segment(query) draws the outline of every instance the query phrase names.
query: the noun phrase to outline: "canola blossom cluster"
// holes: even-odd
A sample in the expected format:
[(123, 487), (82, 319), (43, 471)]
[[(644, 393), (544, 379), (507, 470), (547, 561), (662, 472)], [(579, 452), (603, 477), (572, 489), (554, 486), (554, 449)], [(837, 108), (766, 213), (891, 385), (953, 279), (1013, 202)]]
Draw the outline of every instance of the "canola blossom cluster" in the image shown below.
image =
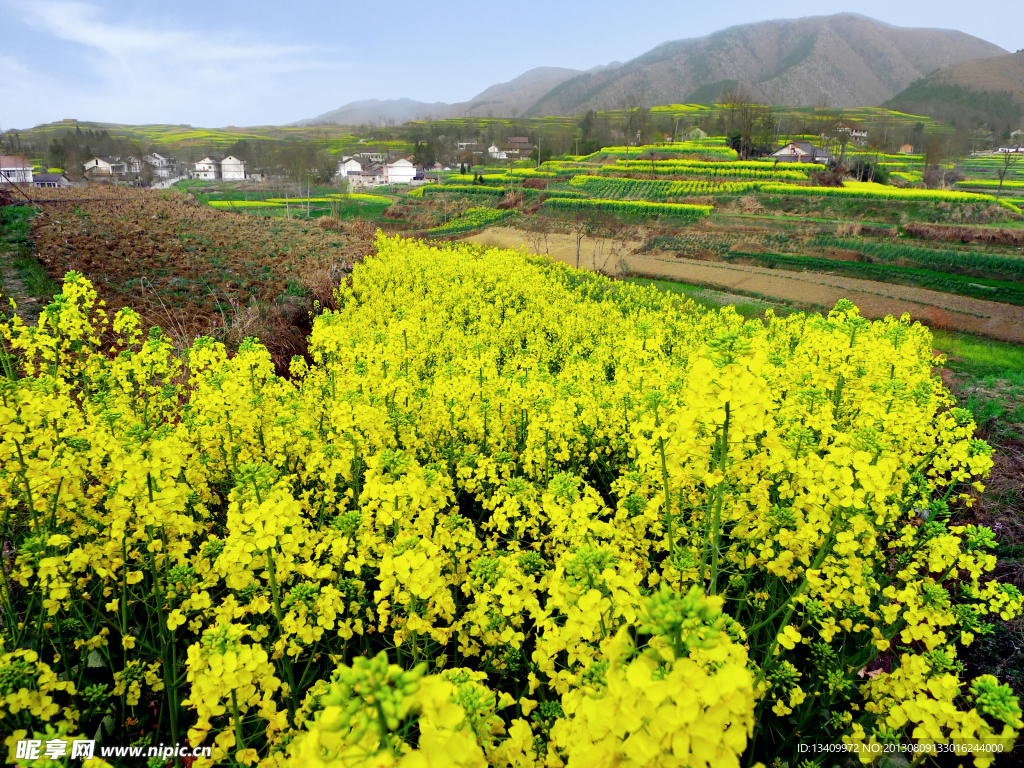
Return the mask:
[(54, 739), (81, 734), (111, 744), (185, 743), (214, 747), (193, 765), (326, 766), (715, 766), (798, 761), (800, 742), (847, 743), (867, 763), (877, 745), (983, 745), (976, 766), (1011, 748), (1022, 725), (1019, 703), (993, 676), (964, 680), (957, 650), (1021, 611), (1020, 591), (994, 580), (993, 532), (955, 519), (992, 466), (991, 451), (933, 373), (930, 333), (907, 317), (868, 322), (846, 301), (828, 314), (745, 321), (730, 308), (712, 313), (678, 297), (611, 281), (522, 253), (378, 237), (377, 249), (338, 291), (338, 309), (315, 318), (308, 360), (296, 358), (282, 379), (258, 339), (247, 340), (233, 356), (209, 337), (177, 351), (157, 328), (144, 335), (131, 309), (108, 318), (88, 281), (72, 272), (35, 327), (13, 319), (1, 327), (0, 472), (5, 567), (1, 570), (0, 722), (11, 753), (18, 738)]

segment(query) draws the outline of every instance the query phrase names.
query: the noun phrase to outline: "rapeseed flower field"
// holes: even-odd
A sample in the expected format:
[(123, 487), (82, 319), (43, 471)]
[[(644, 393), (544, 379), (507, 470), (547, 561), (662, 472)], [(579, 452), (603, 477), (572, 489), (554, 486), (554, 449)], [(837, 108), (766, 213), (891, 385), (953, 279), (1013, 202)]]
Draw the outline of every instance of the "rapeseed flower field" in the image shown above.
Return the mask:
[[(378, 237), (377, 250), (338, 291), (338, 309), (315, 318), (308, 359), (294, 358), (289, 379), (278, 377), (263, 344), (251, 338), (233, 356), (209, 337), (178, 353), (157, 328), (144, 336), (131, 308), (108, 317), (89, 282), (73, 272), (33, 328), (13, 318), (2, 327), (0, 402), (0, 497), (13, 566), (1, 576), (0, 717), (7, 742), (82, 734), (112, 743), (185, 742), (214, 745), (213, 757), (194, 763), (272, 766), (725, 766), (798, 759), (801, 743), (846, 743), (869, 763), (883, 745), (1011, 747), (1022, 725), (1019, 704), (993, 676), (961, 680), (957, 650), (1021, 611), (1021, 592), (993, 579), (995, 535), (984, 527), (955, 525), (955, 508), (971, 502), (992, 465), (991, 450), (934, 375), (930, 331), (906, 317), (867, 322), (848, 301), (828, 313), (752, 320), (515, 252)], [(974, 764), (989, 766), (994, 752), (979, 751)]]

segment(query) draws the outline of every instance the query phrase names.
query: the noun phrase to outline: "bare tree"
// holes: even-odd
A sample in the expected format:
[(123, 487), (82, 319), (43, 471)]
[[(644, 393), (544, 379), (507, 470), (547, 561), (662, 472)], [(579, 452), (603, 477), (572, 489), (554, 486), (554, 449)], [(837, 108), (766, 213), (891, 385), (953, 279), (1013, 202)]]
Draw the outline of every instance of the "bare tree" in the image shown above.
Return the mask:
[(775, 131), (775, 121), (771, 109), (765, 105), (756, 103), (747, 89), (741, 85), (723, 92), (718, 101), (724, 112), (727, 133), (734, 136), (739, 133), (736, 149), (742, 159), (748, 159), (753, 151), (755, 142), (768, 145)]
[(1002, 163), (996, 170), (999, 180), (999, 186), (997, 192), (997, 199), (1001, 198), (1001, 193), (1003, 186), (1004, 180), (1011, 168), (1015, 166), (1020, 160), (1022, 156), (1021, 147), (1015, 152), (1009, 152), (1003, 153)]
[(153, 170), (146, 160), (146, 156), (149, 152), (149, 142), (141, 138), (137, 138), (129, 141), (129, 155), (131, 159), (138, 162), (139, 166), (139, 177), (140, 183), (144, 186), (148, 186), (153, 176)]
[(571, 230), (575, 239), (576, 245), (576, 250), (575, 265), (578, 270), (580, 267), (581, 245), (583, 240), (591, 231), (591, 222), (589, 218), (582, 209), (577, 209), (571, 226)]

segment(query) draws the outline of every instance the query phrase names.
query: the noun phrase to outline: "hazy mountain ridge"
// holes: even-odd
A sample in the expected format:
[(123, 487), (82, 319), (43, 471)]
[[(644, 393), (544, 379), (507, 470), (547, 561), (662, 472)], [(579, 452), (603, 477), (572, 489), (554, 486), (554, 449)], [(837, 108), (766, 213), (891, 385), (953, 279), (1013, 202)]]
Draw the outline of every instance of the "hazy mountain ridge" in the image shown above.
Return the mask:
[(1007, 92), (1017, 102), (1024, 104), (1024, 50), (1008, 55), (968, 61), (939, 69), (926, 77), (926, 81), (936, 84), (954, 84), (980, 91)]
[(460, 117), (476, 117), (521, 115), (553, 88), (565, 81), (582, 74), (582, 70), (554, 67), (536, 67), (510, 81), (489, 87), (468, 101), (448, 105), (433, 112), (430, 116), (436, 119)]
[(883, 105), (892, 109), (970, 125), (985, 125), (994, 129), (1024, 127), (1024, 50), (1013, 54), (963, 62), (939, 69), (916, 81)]
[(722, 88), (741, 83), (765, 103), (808, 106), (827, 101), (832, 106), (872, 106), (881, 103), (936, 68), (963, 61), (1005, 54), (999, 46), (954, 30), (898, 28), (854, 14), (839, 15), (741, 25), (705, 37), (664, 43), (611, 72), (581, 75), (554, 88), (529, 110), (529, 116), (576, 114), (591, 109), (608, 109), (641, 103), (660, 104), (692, 101), (696, 95), (712, 101)]
[(297, 121), (291, 125), (306, 126), (328, 123), (337, 124), (377, 124), (383, 121), (391, 121), (401, 123), (425, 117), (437, 110), (449, 105), (443, 102), (427, 103), (407, 98), (382, 100), (370, 99), (351, 102), (339, 108), (322, 114), (317, 117)]
[(956, 30), (894, 27), (857, 14), (840, 14), (791, 20), (776, 20), (736, 26), (703, 37), (663, 43), (625, 64), (614, 63), (584, 71), (555, 67), (536, 67), (510, 81), (491, 86), (466, 102), (429, 104), (409, 99), (357, 101), (309, 120), (298, 121), (297, 125), (324, 123), (374, 123), (386, 118), (398, 122), (426, 118), (576, 115), (591, 109), (612, 109), (630, 106), (715, 101), (724, 90), (741, 84), (763, 103), (798, 106), (828, 105), (838, 107), (877, 106), (937, 69), (1007, 54), (1001, 47)]

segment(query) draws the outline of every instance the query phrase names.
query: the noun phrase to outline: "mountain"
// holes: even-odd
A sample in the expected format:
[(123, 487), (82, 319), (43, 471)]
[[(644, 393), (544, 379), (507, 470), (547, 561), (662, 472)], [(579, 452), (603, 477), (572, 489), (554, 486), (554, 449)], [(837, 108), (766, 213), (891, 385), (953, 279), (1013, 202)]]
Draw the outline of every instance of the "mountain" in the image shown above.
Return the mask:
[(889, 108), (973, 127), (983, 125), (996, 129), (1021, 127), (1024, 123), (1024, 50), (1014, 54), (967, 61), (939, 69), (914, 83), (883, 105)]
[(444, 102), (426, 103), (406, 98), (385, 100), (371, 99), (351, 102), (339, 108), (310, 119), (301, 120), (291, 125), (306, 126), (321, 124), (341, 124), (346, 125), (377, 124), (383, 121), (393, 121), (398, 124), (427, 116), (432, 112), (447, 106)]
[(294, 125), (376, 123), (383, 119), (403, 122), (420, 118), (543, 116), (581, 114), (590, 109), (612, 109), (643, 104), (712, 103), (726, 90), (740, 85), (763, 103), (797, 106), (829, 105), (837, 107), (878, 106), (935, 70), (976, 60), (979, 67), (987, 59), (1007, 58), (1005, 49), (959, 31), (897, 27), (850, 13), (793, 20), (777, 20), (732, 27), (704, 37), (664, 43), (623, 65), (618, 62), (584, 71), (555, 67), (536, 67), (510, 81), (492, 86), (466, 102), (429, 104), (409, 99), (358, 101)]
[[(584, 73), (580, 70), (555, 67), (536, 67), (508, 82), (491, 86), (468, 101), (449, 104), (441, 102), (430, 104), (406, 98), (382, 101), (374, 99), (353, 102), (314, 118), (299, 121), (293, 125), (301, 126), (327, 123), (346, 124), (379, 123), (383, 119), (390, 119), (399, 123), (427, 117), (435, 119), (472, 116), (477, 117), (497, 116), (502, 117), (522, 114), (547, 92), (566, 80)], [(589, 71), (596, 71), (618, 66), (618, 62)]]
[(823, 103), (838, 107), (870, 106), (882, 103), (938, 67), (1005, 54), (1003, 48), (958, 31), (894, 27), (853, 13), (739, 25), (705, 37), (665, 43), (613, 70), (581, 74), (556, 86), (525, 112), (529, 116), (581, 114), (589, 109), (607, 109), (642, 104), (660, 104), (714, 101), (723, 90), (742, 84), (756, 98), (770, 104), (812, 106)]
[[(523, 114), (552, 89), (569, 79), (585, 73), (579, 70), (555, 67), (537, 67), (508, 82), (489, 87), (468, 101), (448, 105), (432, 113), (431, 117), (438, 119), (460, 117), (515, 116)], [(604, 67), (600, 67), (590, 71), (598, 71), (620, 65), (616, 63)]]

